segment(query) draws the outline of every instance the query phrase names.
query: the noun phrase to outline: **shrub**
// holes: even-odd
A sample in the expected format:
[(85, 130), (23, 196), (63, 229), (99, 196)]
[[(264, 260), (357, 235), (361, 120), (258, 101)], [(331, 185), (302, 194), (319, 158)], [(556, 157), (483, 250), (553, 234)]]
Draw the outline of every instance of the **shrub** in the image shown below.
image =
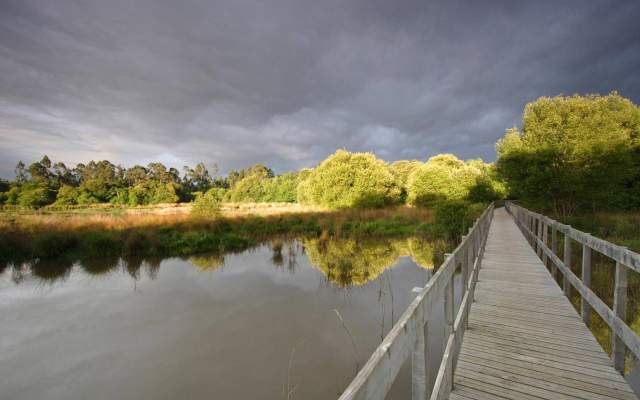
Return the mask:
[(79, 190), (76, 188), (68, 185), (64, 185), (60, 187), (56, 196), (56, 200), (54, 203), (55, 206), (59, 206), (74, 205), (78, 204), (78, 198), (80, 194)]
[(477, 182), (482, 173), (475, 162), (466, 163), (451, 154), (443, 154), (431, 158), (411, 174), (408, 184), (408, 202), (414, 205), (431, 206), (443, 201), (460, 201), (468, 198), (472, 188)]
[(54, 193), (46, 183), (32, 181), (23, 185), (19, 188), (19, 192), (17, 196), (17, 204), (26, 207), (38, 208), (52, 203), (54, 198)]
[(408, 192), (408, 184), (411, 174), (424, 164), (417, 160), (400, 160), (390, 164), (389, 168), (395, 179), (397, 185), (401, 191), (401, 201), (405, 203), (407, 198)]
[(269, 179), (260, 174), (253, 174), (245, 177), (235, 184), (235, 185), (227, 194), (227, 200), (234, 202), (260, 202), (264, 198), (266, 193), (265, 190), (264, 181)]
[(211, 191), (211, 190), (203, 194), (204, 193), (196, 192), (196, 198), (193, 202), (191, 210), (191, 214), (199, 217), (203, 217), (210, 218), (218, 216), (220, 208), (220, 204), (219, 193), (216, 191)]
[(298, 197), (299, 201), (328, 207), (333, 209), (350, 208), (379, 207), (399, 202), (400, 197), (400, 190), (397, 185), (394, 178), (385, 162), (377, 158), (372, 153), (351, 153), (344, 150), (338, 150), (310, 173), (303, 184), (298, 187)]
[(263, 181), (264, 193), (264, 197), (260, 200), (256, 201), (275, 202), (295, 202), (297, 198), (298, 174), (296, 173), (286, 173)]

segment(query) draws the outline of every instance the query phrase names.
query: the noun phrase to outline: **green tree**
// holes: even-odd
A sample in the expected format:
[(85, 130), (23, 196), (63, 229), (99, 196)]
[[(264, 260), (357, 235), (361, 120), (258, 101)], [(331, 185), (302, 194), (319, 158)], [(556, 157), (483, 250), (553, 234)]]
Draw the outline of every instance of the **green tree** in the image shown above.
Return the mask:
[(472, 190), (477, 185), (479, 178), (483, 175), (484, 163), (480, 160), (473, 160), (467, 163), (450, 154), (442, 154), (430, 158), (426, 163), (418, 168), (411, 174), (408, 184), (408, 202), (414, 205), (431, 206), (441, 202), (465, 200), (469, 198)]
[(220, 204), (219, 192), (210, 190), (205, 193), (200, 192), (196, 193), (196, 197), (192, 205), (191, 212), (192, 215), (203, 218), (211, 218), (219, 216)]
[(400, 160), (394, 162), (389, 166), (390, 170), (394, 177), (398, 186), (401, 190), (401, 201), (405, 203), (408, 193), (408, 183), (410, 175), (420, 167), (424, 164), (420, 161), (416, 160)]
[(511, 197), (521, 200), (531, 207), (542, 209), (552, 209), (556, 214), (567, 215), (579, 209), (590, 210), (634, 207), (640, 205), (640, 201), (633, 189), (640, 181), (640, 159), (639, 155), (640, 125), (640, 108), (614, 92), (606, 96), (601, 95), (544, 97), (526, 105), (523, 116), (522, 130), (512, 127), (496, 145), (498, 172), (506, 181)]
[(399, 202), (400, 197), (400, 190), (397, 185), (394, 178), (385, 162), (377, 158), (372, 153), (351, 153), (344, 150), (338, 150), (312, 171), (299, 188), (298, 199), (310, 203), (336, 209), (353, 207), (357, 208), (368, 207), (379, 207)]
[(125, 172), (121, 167), (117, 166), (106, 160), (96, 162), (91, 160), (87, 165), (81, 164), (76, 165), (76, 171), (80, 179), (80, 188), (81, 194), (79, 198), (79, 204), (88, 204), (104, 202), (108, 202), (115, 193), (116, 189), (125, 187)]
[(55, 197), (55, 192), (51, 189), (47, 183), (35, 181), (30, 181), (20, 186), (16, 201), (18, 205), (33, 208), (38, 208), (52, 203)]
[(78, 204), (78, 197), (80, 196), (80, 192), (78, 188), (67, 185), (64, 185), (59, 188), (57, 193), (55, 202), (53, 204), (57, 206), (61, 206), (74, 205)]

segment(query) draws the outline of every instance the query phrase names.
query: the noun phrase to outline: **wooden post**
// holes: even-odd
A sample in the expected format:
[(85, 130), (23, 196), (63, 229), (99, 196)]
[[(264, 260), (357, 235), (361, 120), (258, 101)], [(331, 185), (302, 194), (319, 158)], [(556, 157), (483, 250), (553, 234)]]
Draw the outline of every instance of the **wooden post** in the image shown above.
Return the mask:
[(444, 307), (445, 331), (445, 341), (453, 331), (454, 315), (454, 305), (455, 307), (454, 298), (454, 278), (452, 274), (451, 279), (447, 286), (445, 290)]
[[(471, 240), (470, 240), (468, 245), (466, 254), (468, 267), (469, 280), (472, 280), (475, 285), (473, 271), (475, 260), (475, 258), (472, 249)], [(473, 294), (471, 298), (472, 303), (474, 301)], [(472, 239), (472, 237), (469, 238)]]
[(412, 400), (425, 400), (427, 397), (427, 388), (428, 384), (426, 380), (427, 379), (426, 370), (426, 342), (426, 333), (425, 335), (426, 326), (424, 323), (424, 313), (421, 313), (422, 316), (418, 318), (418, 324), (415, 343), (412, 354)]
[[(461, 249), (462, 253), (461, 262), (461, 274), (463, 282), (462, 281), (463, 287), (463, 291), (467, 291), (468, 279), (468, 270), (469, 272), (468, 259), (467, 253), (468, 251), (468, 246), (465, 245), (463, 249)], [(467, 236), (463, 235), (462, 239), (463, 241), (465, 240)]]
[[(545, 247), (548, 247), (547, 243), (548, 241), (548, 230), (549, 226), (547, 224), (543, 223), (543, 232), (542, 239)], [(548, 258), (547, 253), (543, 251), (543, 264), (548, 267), (548, 261), (547, 263)]]
[[(591, 249), (587, 244), (583, 244), (582, 259), (582, 280), (584, 284), (587, 288), (591, 288), (591, 259), (592, 253)], [(584, 322), (588, 326), (590, 317), (589, 312), (589, 304), (583, 295), (581, 301), (581, 315)]]
[[(541, 217), (538, 219), (537, 232), (537, 239), (541, 240), (542, 238), (542, 228), (544, 224)], [(537, 254), (539, 258), (542, 258), (542, 247), (539, 241), (536, 241), (536, 244)]]
[[(445, 327), (445, 334), (444, 336), (446, 344), (453, 332), (455, 315), (454, 310), (455, 305), (454, 288), (454, 276), (452, 273), (451, 279), (445, 291), (444, 307)], [(453, 376), (454, 372), (452, 367), (451, 371), (451, 375), (446, 378), (448, 382), (450, 390), (452, 389), (454, 380), (453, 381)]]
[[(557, 230), (556, 228), (552, 226), (552, 232), (551, 245), (552, 253), (557, 256), (557, 244), (558, 246), (557, 239)], [(554, 280), (557, 279), (557, 266), (552, 262), (551, 261), (552, 272)]]
[[(568, 229), (564, 236), (564, 251), (563, 264), (570, 272), (571, 268), (571, 260), (572, 252), (571, 243), (571, 239), (569, 235), (569, 231)], [(563, 278), (563, 284), (564, 294), (570, 298), (570, 293), (571, 285), (566, 274), (565, 274)]]
[[(627, 282), (627, 268), (617, 261), (616, 264), (613, 311), (617, 317), (626, 323)], [(624, 343), (612, 329), (611, 337), (612, 339), (612, 353), (614, 366), (624, 377), (625, 357), (626, 348)]]

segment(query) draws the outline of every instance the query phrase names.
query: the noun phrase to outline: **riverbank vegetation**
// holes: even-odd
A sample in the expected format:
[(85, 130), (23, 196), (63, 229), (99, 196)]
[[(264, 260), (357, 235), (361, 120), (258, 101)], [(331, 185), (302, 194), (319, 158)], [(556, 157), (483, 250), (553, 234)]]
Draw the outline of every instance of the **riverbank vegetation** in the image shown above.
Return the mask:
[[(72, 259), (79, 259), (103, 256), (146, 255), (184, 255), (208, 252), (220, 252), (240, 250), (274, 237), (303, 237), (314, 238), (324, 241), (337, 238), (390, 237), (418, 235), (428, 238), (439, 233), (433, 230), (435, 215), (430, 209), (403, 207), (380, 209), (332, 211), (232, 217), (202, 218), (188, 214), (180, 215), (102, 215), (69, 217), (56, 215), (40, 216), (24, 216), (11, 221), (4, 221), (0, 227), (0, 260), (5, 263), (18, 263), (30, 260), (66, 257)], [(463, 217), (466, 224), (471, 224), (475, 216), (470, 214)]]

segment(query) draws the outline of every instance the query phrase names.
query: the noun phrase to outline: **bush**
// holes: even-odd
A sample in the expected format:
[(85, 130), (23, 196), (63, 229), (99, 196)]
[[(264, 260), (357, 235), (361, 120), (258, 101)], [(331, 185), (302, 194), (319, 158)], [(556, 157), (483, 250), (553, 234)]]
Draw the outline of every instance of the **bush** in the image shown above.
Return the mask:
[(73, 186), (64, 185), (60, 187), (56, 196), (56, 200), (53, 204), (56, 206), (61, 206), (74, 205), (78, 204), (78, 198), (80, 194), (79, 190)]
[(269, 202), (295, 202), (297, 198), (298, 174), (296, 173), (286, 173), (263, 181), (264, 195), (262, 201)]
[(21, 206), (33, 208), (38, 208), (52, 203), (54, 198), (54, 193), (47, 184), (33, 181), (31, 181), (21, 186), (17, 195), (17, 204)]
[(400, 190), (396, 184), (395, 180), (384, 161), (380, 160), (370, 153), (351, 153), (344, 150), (339, 150), (314, 169), (298, 188), (298, 198), (300, 202), (324, 206), (334, 209), (351, 208), (379, 207), (396, 203), (400, 200)]
[(177, 203), (179, 199), (177, 185), (173, 183), (168, 183), (164, 184), (156, 181), (146, 181), (129, 188), (126, 196), (123, 195), (120, 190), (116, 191), (115, 200), (117, 205), (122, 200), (126, 199), (127, 204), (132, 206), (143, 205), (167, 203)]
[(390, 170), (393, 175), (395, 179), (397, 184), (401, 191), (401, 201), (405, 203), (408, 195), (408, 184), (410, 176), (418, 169), (424, 164), (417, 160), (400, 160), (393, 163), (389, 166)]
[(202, 217), (210, 218), (215, 217), (219, 215), (220, 205), (219, 192), (211, 190), (203, 194), (204, 193), (196, 192), (196, 198), (193, 202), (191, 210), (191, 214), (195, 216)]
[(260, 202), (266, 195), (264, 181), (269, 179), (259, 174), (254, 175), (250, 175), (245, 177), (235, 184), (235, 185), (227, 194), (226, 199), (232, 202)]
[(444, 201), (459, 201), (467, 199), (483, 172), (478, 168), (477, 161), (466, 163), (451, 154), (443, 154), (431, 158), (411, 174), (408, 184), (408, 202), (414, 205), (431, 206)]

